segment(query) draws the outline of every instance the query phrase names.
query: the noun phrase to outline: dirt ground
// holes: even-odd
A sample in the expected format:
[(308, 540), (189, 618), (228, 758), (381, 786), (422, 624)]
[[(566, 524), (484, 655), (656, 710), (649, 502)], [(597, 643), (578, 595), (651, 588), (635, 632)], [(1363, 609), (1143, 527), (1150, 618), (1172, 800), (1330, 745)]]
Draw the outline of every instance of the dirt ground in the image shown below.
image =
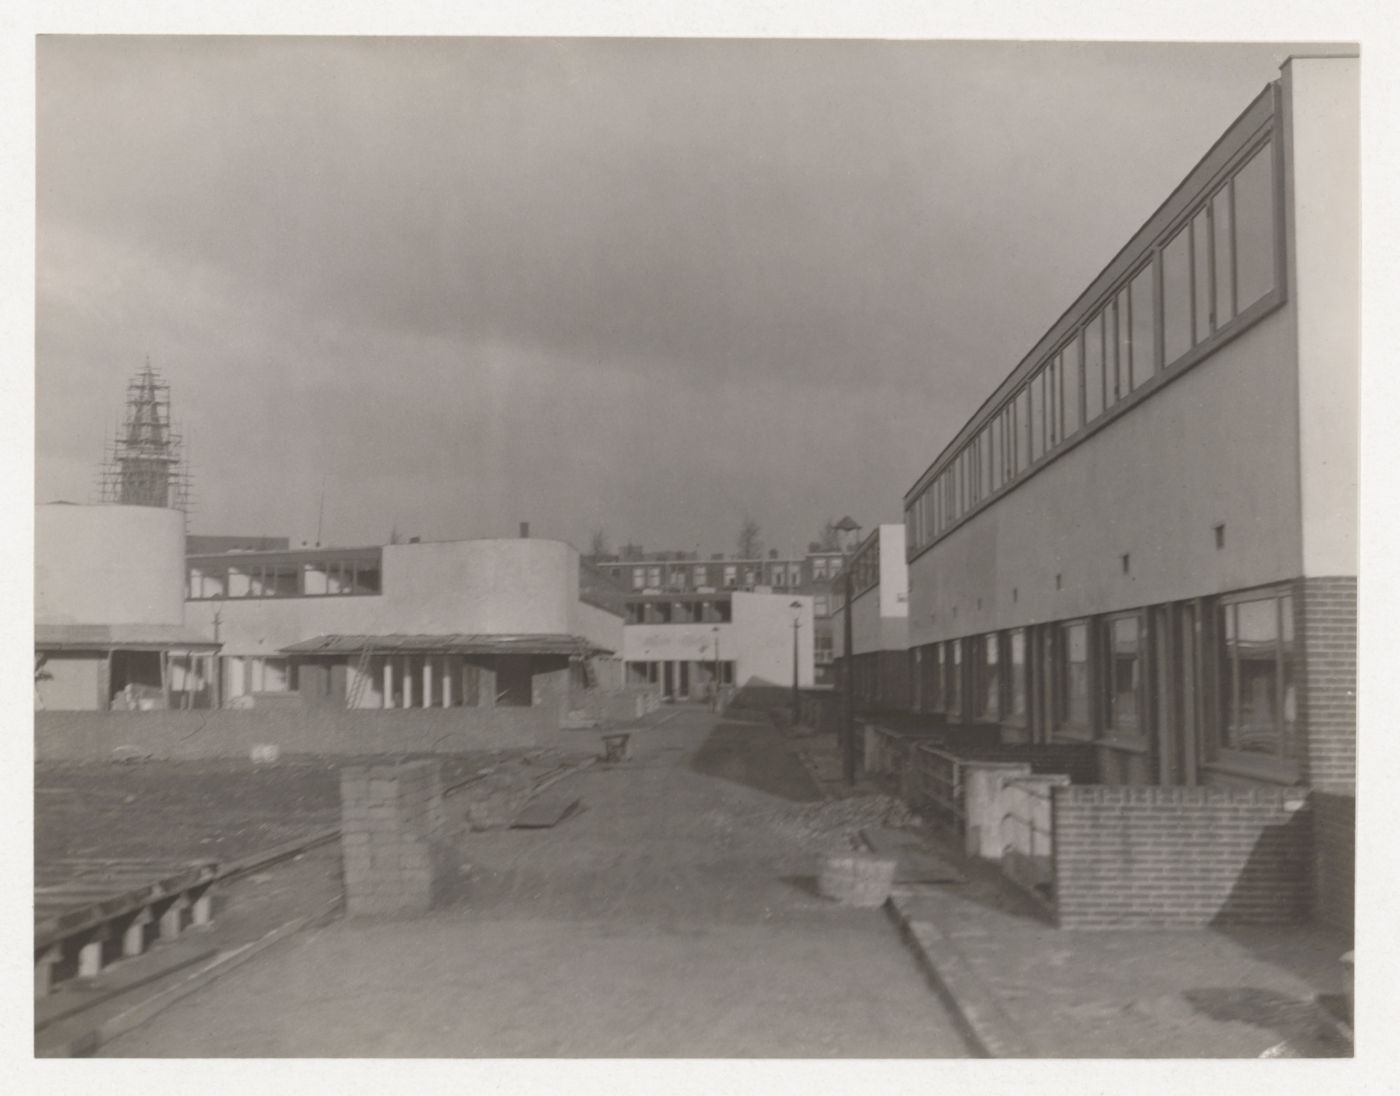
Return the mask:
[[(260, 766), (239, 758), (190, 762), (44, 763), (35, 768), (35, 852), (37, 863), (72, 857), (134, 857), (177, 860), (209, 857), (225, 862), (338, 823), (339, 771), (342, 766), (394, 759), (293, 757)], [(538, 768), (549, 759), (533, 755), (527, 767), (525, 750), (441, 756), (444, 782), (450, 784), (493, 769), (492, 776)]]

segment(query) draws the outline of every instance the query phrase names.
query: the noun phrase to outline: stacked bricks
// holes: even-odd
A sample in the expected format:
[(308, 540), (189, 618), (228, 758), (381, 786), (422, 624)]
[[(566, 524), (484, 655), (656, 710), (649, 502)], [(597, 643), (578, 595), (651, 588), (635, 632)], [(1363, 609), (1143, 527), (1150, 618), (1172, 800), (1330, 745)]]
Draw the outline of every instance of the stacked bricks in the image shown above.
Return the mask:
[(1315, 790), (1311, 800), (1314, 813), (1313, 915), (1319, 920), (1350, 933), (1354, 918), (1357, 595), (1357, 578), (1348, 576), (1307, 577), (1299, 582), (1301, 596), (1295, 599), (1295, 631), (1301, 642), (1300, 722), (1305, 736), (1299, 751), (1306, 782)]
[(1190, 928), (1229, 923), (1279, 924), (1304, 920), (1308, 911), (1312, 819), (1304, 789), (1275, 788), (1067, 786), (1053, 789), (1054, 894), (1059, 925), (1064, 928)]
[(351, 767), (342, 770), (341, 784), (343, 860), (347, 911), (353, 916), (400, 916), (426, 913), (450, 886), (452, 846), (443, 808), (440, 763), (426, 760), (394, 765)]
[(1320, 790), (1354, 793), (1356, 740), (1357, 634), (1357, 586), (1355, 577), (1318, 577), (1301, 580), (1301, 598), (1295, 602), (1295, 630), (1301, 641), (1302, 687), (1300, 691), (1300, 721), (1306, 736), (1300, 752), (1305, 763), (1304, 782)]

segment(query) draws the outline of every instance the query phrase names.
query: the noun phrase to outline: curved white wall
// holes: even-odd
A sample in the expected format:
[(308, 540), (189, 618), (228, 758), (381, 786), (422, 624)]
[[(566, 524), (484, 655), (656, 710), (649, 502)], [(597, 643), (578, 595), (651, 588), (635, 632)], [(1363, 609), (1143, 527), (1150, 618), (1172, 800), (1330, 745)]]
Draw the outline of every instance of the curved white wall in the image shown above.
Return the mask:
[(185, 581), (184, 550), (184, 514), (175, 510), (136, 506), (47, 504), (36, 507), (35, 544), (35, 620), (43, 624), (182, 624)]

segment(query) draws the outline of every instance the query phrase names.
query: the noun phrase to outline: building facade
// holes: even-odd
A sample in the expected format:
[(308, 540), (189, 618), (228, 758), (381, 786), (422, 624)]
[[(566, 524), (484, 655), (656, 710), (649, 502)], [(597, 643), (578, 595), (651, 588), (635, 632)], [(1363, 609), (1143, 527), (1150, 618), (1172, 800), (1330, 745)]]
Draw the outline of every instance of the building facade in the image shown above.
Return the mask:
[(223, 706), (316, 705), (362, 709), (558, 706), (565, 715), (570, 687), (621, 675), (613, 657), (622, 647), (621, 603), (582, 578), (579, 554), (563, 541), (520, 539), (406, 543), (356, 548), (221, 552), (187, 557), (186, 614), (192, 625), (220, 642), (218, 690)]
[[(908, 709), (912, 703), (908, 608), (909, 592), (904, 525), (895, 523), (878, 525), (853, 552), (833, 584), (833, 610), (832, 625), (836, 680), (843, 683), (848, 666), (854, 675), (853, 692), (857, 703), (868, 709)], [(845, 659), (847, 571), (851, 590), (851, 660)]]
[(93, 710), (204, 707), (213, 705), (216, 640), (186, 623), (184, 592), (184, 515), (177, 510), (145, 505), (79, 505), (56, 503), (35, 507), (35, 707), (47, 710)]
[(1359, 288), (1358, 61), (1353, 57), (1299, 58), (1292, 59), (989, 397), (905, 495), (912, 707), (956, 721), (993, 725), (1011, 739), (1094, 742), (1104, 783), (1306, 785), (1350, 794), (1354, 786)]
[[(816, 684), (814, 599), (811, 595), (736, 591), (724, 594), (679, 596), (628, 602), (629, 619), (623, 630), (623, 650), (627, 683), (659, 685), (665, 698), (707, 700), (717, 686), (731, 686), (737, 690), (759, 691), (791, 688), (794, 680), (804, 689)], [(644, 610), (637, 619), (637, 605)]]
[(676, 551), (646, 552), (632, 545), (616, 556), (590, 557), (589, 563), (626, 592), (627, 624), (726, 624), (732, 622), (732, 596), (735, 592), (793, 594), (813, 599), (813, 681), (818, 685), (828, 685), (832, 682), (833, 637), (831, 617), (833, 580), (854, 545), (860, 526), (846, 516), (834, 525), (838, 545), (827, 550), (815, 543), (801, 557), (781, 557), (775, 549), (762, 558), (732, 558), (719, 554), (703, 561), (697, 553)]

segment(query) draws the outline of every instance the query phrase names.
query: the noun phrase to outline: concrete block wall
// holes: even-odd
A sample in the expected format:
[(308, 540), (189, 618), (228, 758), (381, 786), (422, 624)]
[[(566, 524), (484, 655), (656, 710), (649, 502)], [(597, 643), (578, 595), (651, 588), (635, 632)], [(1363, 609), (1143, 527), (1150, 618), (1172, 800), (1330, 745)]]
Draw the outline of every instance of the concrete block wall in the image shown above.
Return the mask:
[(1125, 787), (1099, 785), (1055, 788), (1053, 803), (1054, 843), (1054, 898), (1060, 927), (1082, 929), (1166, 927), (1189, 928), (1228, 923), (1278, 924), (1305, 920), (1310, 904), (1311, 811), (1304, 790), (1283, 788)]
[(442, 898), (453, 880), (453, 844), (442, 802), (441, 764), (426, 760), (397, 765), (347, 767), (341, 774), (342, 842), (346, 904), (350, 916), (402, 916), (425, 913)]
[(1354, 931), (1355, 879), (1355, 797), (1346, 793), (1314, 792), (1309, 799), (1313, 815), (1313, 897), (1312, 912), (1315, 919), (1350, 934)]

